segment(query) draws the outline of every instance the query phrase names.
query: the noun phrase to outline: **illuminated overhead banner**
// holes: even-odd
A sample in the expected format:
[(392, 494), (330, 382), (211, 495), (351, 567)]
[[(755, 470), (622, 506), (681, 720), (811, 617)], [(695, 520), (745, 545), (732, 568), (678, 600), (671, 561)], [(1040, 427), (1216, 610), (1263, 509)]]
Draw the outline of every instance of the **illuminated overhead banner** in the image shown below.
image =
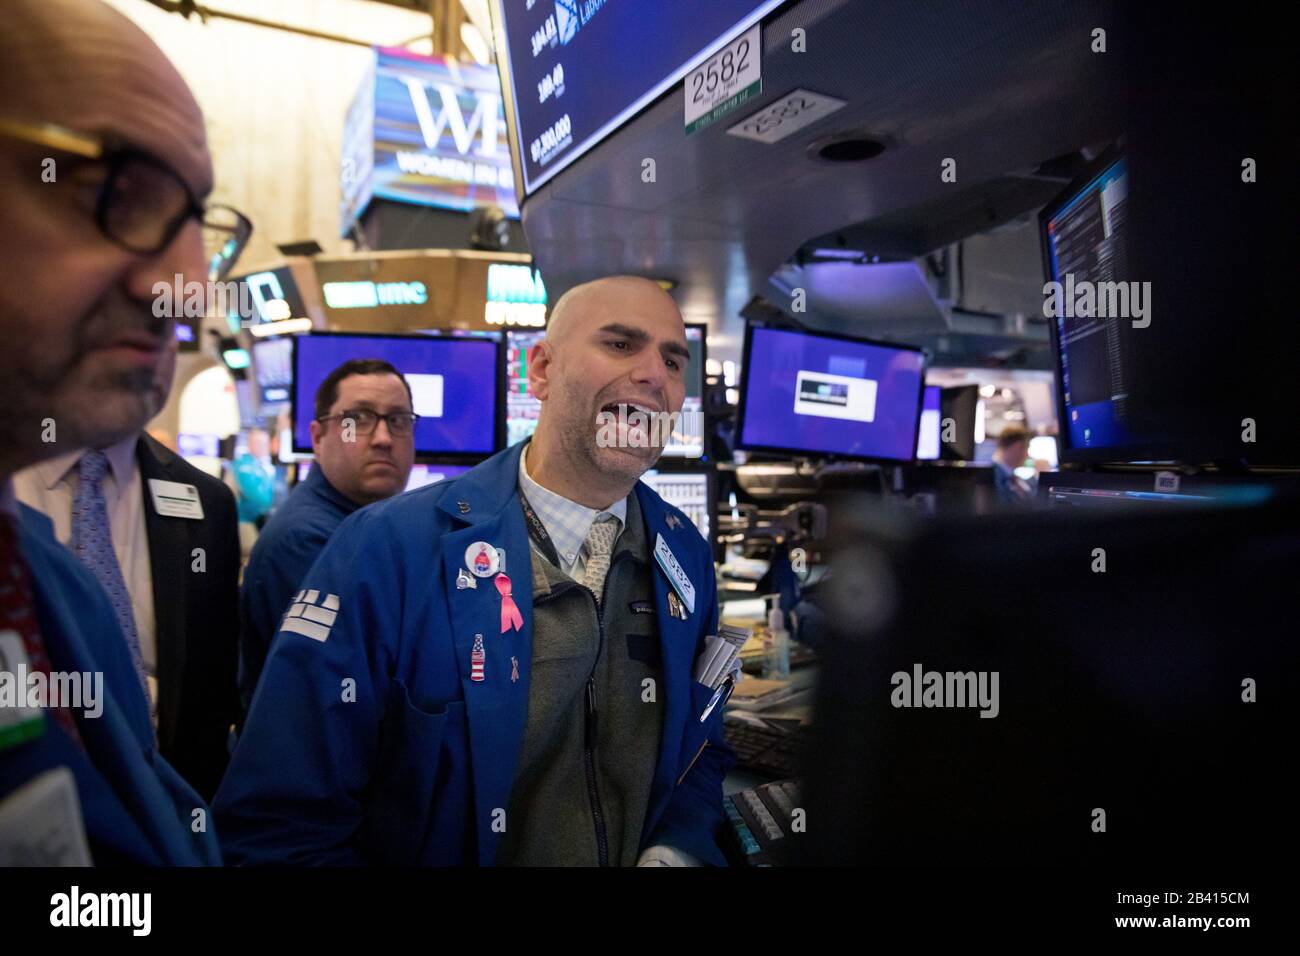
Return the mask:
[(543, 328), (546, 322), (547, 292), (539, 274), (532, 269), (529, 257), (517, 254), (456, 250), (427, 250), (419, 252), (384, 252), (367, 255), (336, 257), (318, 256), (313, 261), (328, 329), (352, 331), (399, 331), (433, 329), (455, 329), (471, 331), (501, 331), (507, 328)]
[(363, 211), (372, 197), (463, 211), (498, 206), (510, 217), (519, 216), (497, 70), (448, 58), (426, 57), (395, 48), (377, 48), (373, 70), (368, 71), (345, 122), (341, 176), (343, 233)]

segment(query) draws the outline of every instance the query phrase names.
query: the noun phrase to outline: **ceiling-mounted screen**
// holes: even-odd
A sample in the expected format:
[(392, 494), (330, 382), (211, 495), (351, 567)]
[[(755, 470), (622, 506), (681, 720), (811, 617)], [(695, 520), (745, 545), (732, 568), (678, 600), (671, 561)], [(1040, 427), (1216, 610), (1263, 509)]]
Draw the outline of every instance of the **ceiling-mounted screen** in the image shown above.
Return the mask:
[(514, 134), (523, 176), (524, 193), (532, 192), (658, 97), (726, 42), (776, 8), (784, 0), (656, 0), (652, 3), (621, 0), (502, 0), (496, 6), (498, 33), (504, 33), (506, 57), (498, 57), (504, 82), (510, 82)]

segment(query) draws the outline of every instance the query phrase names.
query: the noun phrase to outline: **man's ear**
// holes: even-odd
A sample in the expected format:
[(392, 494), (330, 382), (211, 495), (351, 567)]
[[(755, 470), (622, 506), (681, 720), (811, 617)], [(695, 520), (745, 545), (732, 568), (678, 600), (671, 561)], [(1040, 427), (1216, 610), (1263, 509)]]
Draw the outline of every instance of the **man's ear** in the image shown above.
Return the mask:
[(320, 453), (320, 442), (324, 433), (324, 425), (316, 420), (310, 422), (309, 429), (313, 453), (319, 460)]
[(540, 401), (546, 401), (548, 396), (550, 366), (553, 360), (552, 347), (548, 341), (544, 340), (534, 347), (528, 370), (528, 380), (530, 389), (535, 397)]

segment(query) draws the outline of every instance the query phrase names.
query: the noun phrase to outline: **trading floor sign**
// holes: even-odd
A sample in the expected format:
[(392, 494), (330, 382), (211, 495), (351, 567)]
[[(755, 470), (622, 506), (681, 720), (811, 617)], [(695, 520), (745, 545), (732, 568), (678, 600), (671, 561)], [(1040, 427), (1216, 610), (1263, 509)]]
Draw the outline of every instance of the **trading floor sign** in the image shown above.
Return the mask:
[(341, 176), (343, 232), (363, 212), (371, 197), (465, 211), (498, 205), (509, 216), (519, 216), (497, 70), (448, 58), (426, 57), (395, 48), (376, 48), (373, 69), (368, 71), (345, 120)]

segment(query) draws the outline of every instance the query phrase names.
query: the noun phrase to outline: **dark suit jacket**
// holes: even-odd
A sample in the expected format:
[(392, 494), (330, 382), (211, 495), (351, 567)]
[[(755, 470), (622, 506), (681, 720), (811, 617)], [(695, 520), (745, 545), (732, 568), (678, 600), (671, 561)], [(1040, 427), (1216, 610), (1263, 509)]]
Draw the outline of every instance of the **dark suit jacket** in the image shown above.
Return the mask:
[[(238, 579), (240, 555), (236, 505), (229, 487), (186, 462), (146, 434), (141, 437), (135, 454), (141, 472), (152, 575), (157, 651), (159, 750), (205, 799), (211, 800), (229, 761), (228, 738), (239, 707), (236, 680), (238, 653)], [(204, 513), (202, 520), (160, 516), (154, 508), (148, 482), (151, 478), (196, 485)], [(196, 572), (196, 547), (204, 550), (205, 570)]]

